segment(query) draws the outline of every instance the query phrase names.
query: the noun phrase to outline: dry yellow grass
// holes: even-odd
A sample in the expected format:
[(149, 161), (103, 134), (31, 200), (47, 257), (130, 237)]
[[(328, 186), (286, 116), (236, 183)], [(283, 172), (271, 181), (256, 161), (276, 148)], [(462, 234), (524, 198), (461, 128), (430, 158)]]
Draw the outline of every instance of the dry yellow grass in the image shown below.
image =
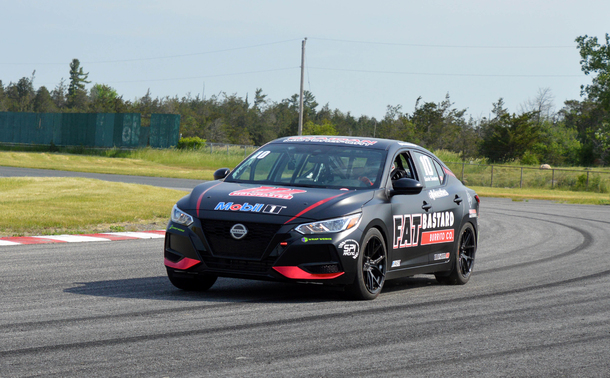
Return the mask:
[(158, 229), (165, 228), (172, 205), (186, 193), (179, 191), (142, 185), (108, 182), (99, 180), (79, 178), (0, 178), (0, 236), (13, 236), (41, 234), (108, 232), (109, 231), (145, 229), (153, 228)]
[(0, 151), (0, 166), (4, 166), (71, 171), (80, 172), (99, 173), (161, 177), (209, 180), (213, 179), (214, 168), (169, 165), (141, 159), (121, 158), (114, 158), (86, 155), (52, 153)]

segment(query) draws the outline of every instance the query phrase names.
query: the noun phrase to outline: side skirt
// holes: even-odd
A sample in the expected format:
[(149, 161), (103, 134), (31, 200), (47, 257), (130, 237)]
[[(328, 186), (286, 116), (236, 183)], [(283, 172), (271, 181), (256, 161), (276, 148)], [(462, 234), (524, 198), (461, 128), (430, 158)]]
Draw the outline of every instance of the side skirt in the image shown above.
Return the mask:
[(418, 274), (431, 274), (436, 272), (449, 271), (451, 267), (451, 260), (449, 260), (444, 262), (415, 267), (398, 269), (389, 271), (386, 275), (387, 280), (412, 276)]

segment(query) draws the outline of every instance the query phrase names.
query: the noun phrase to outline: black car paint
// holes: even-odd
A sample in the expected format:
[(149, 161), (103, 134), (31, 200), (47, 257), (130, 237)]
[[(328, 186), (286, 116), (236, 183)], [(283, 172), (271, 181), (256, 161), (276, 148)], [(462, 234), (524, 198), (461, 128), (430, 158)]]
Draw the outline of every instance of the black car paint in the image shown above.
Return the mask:
[[(452, 251), (463, 223), (471, 222), (478, 236), (478, 202), (473, 200), (475, 193), (463, 185), (440, 160), (428, 151), (416, 145), (394, 141), (371, 139), (376, 145), (362, 148), (383, 148), (386, 152), (386, 160), (381, 182), (370, 189), (347, 190), (303, 187), (284, 187), (305, 190), (286, 198), (228, 195), (246, 189), (254, 189), (262, 185), (215, 181), (203, 183), (177, 203), (178, 208), (194, 217), (194, 224), (186, 227), (170, 222), (167, 228), (165, 249), (166, 261), (175, 262), (185, 257), (204, 262), (185, 270), (174, 269), (175, 273), (195, 274), (206, 273), (220, 276), (270, 280), (293, 281), (272, 268), (279, 266), (297, 266), (313, 275), (311, 279), (301, 278), (296, 281), (323, 283), (333, 285), (346, 285), (352, 283), (358, 268), (355, 257), (345, 249), (345, 241), (355, 241), (362, 248), (362, 238), (371, 227), (377, 227), (384, 237), (388, 255), (386, 279), (450, 270), (454, 258), (435, 261), (433, 255)], [(202, 219), (207, 223), (231, 222), (252, 225), (276, 225), (277, 230), (266, 246), (261, 257), (246, 256), (239, 251), (214, 251), (206, 236)], [(454, 243), (440, 243), (395, 249), (393, 243), (395, 236), (394, 215), (418, 215), (422, 217), (452, 211), (454, 223), (450, 226), (455, 236)], [(419, 193), (403, 194), (393, 190), (390, 175), (392, 163), (399, 153), (416, 151), (439, 162), (446, 172), (444, 183), (435, 188), (423, 187)], [(333, 234), (303, 235), (293, 230), (300, 224), (316, 220), (330, 219), (359, 212), (363, 213), (357, 228)], [(231, 209), (231, 205), (253, 206), (263, 205), (258, 212)], [(344, 273), (332, 279), (321, 279), (325, 269)], [(277, 214), (260, 212), (268, 205), (281, 206), (281, 211)], [(432, 198), (431, 191), (444, 189), (448, 193), (440, 198)], [(469, 209), (476, 209), (476, 217), (470, 217)], [(416, 162), (415, 171), (420, 172), (423, 168)], [(283, 143), (281, 139), (270, 143)]]

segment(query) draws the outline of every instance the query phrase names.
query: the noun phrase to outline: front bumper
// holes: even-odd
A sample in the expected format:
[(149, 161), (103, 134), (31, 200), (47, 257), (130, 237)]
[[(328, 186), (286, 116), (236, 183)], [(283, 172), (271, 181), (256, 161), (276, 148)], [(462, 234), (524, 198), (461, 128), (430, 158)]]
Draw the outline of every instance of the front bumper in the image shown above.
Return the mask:
[[(188, 227), (170, 222), (167, 227), (165, 241), (165, 264), (167, 269), (179, 274), (208, 274), (226, 277), (281, 281), (315, 282), (333, 285), (344, 285), (353, 282), (356, 269), (357, 253), (352, 252), (354, 248), (358, 249), (361, 232), (357, 229), (335, 234), (305, 236), (292, 230), (296, 225), (267, 224), (258, 222), (195, 219), (194, 223)], [(230, 236), (229, 228), (236, 223), (244, 224), (250, 232), (241, 240), (236, 240)], [(345, 240), (350, 240), (351, 249), (349, 253), (345, 251)]]

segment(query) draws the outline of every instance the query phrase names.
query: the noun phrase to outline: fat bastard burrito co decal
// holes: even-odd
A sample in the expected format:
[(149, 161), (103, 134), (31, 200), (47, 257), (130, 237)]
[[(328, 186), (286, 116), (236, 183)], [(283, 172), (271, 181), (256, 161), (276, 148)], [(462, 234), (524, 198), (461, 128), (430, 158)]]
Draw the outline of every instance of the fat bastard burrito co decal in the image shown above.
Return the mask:
[(288, 200), (292, 199), (294, 194), (305, 193), (307, 190), (293, 189), (289, 188), (271, 187), (262, 186), (257, 188), (242, 189), (229, 193), (230, 196), (262, 197), (264, 198), (283, 199)]
[(454, 224), (454, 214), (450, 211), (444, 212), (436, 212), (428, 214), (415, 214), (395, 215), (393, 218), (393, 249), (412, 247), (420, 245), (425, 245), (454, 242), (454, 229), (452, 228)]

